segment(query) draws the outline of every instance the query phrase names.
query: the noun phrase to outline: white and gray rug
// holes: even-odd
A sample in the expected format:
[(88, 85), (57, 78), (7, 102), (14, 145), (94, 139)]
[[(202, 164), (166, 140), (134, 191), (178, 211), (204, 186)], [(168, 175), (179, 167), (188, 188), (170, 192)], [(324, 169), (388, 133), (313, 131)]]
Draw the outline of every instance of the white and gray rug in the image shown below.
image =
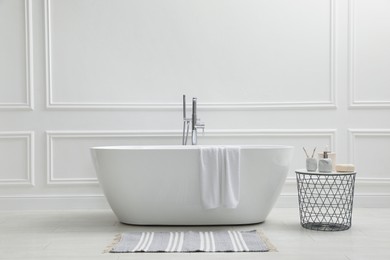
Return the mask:
[(171, 253), (200, 252), (262, 252), (275, 251), (273, 247), (265, 236), (255, 230), (245, 231), (228, 230), (226, 231), (196, 231), (174, 232), (133, 232), (120, 234), (108, 251), (111, 253), (126, 253), (149, 252), (167, 252)]

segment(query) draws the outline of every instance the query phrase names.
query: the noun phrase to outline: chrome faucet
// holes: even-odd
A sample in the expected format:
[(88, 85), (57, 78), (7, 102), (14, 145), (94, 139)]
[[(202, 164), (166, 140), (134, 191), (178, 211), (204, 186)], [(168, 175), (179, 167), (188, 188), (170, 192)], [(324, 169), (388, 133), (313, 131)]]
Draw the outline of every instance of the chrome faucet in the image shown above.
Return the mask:
[(197, 118), (197, 98), (193, 98), (192, 103), (192, 117), (187, 119), (186, 114), (186, 97), (187, 96), (183, 95), (183, 130), (182, 143), (183, 145), (187, 145), (187, 141), (189, 133), (189, 128), (191, 123), (192, 135), (192, 145), (196, 145), (197, 143), (197, 137), (198, 129), (202, 129), (203, 133), (204, 133), (205, 124), (199, 121), (201, 120)]

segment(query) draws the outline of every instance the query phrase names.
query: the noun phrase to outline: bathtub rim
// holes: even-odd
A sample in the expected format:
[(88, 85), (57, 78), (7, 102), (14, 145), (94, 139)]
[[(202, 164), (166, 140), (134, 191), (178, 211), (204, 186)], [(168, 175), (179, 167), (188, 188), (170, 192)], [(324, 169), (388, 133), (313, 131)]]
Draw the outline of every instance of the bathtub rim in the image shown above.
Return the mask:
[(289, 145), (226, 145), (220, 144), (216, 145), (210, 144), (212, 145), (124, 145), (104, 146), (100, 146), (90, 147), (91, 150), (197, 150), (201, 148), (214, 147), (218, 148), (227, 147), (237, 147), (241, 149), (258, 149), (263, 150), (286, 149), (294, 149), (294, 147)]

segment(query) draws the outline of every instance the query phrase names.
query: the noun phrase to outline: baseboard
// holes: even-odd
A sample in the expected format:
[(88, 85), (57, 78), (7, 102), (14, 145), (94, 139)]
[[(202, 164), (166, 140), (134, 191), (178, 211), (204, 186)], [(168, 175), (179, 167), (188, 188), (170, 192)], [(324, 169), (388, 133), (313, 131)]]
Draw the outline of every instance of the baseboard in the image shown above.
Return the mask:
[(0, 210), (64, 210), (87, 209), (109, 209), (109, 206), (104, 196), (102, 195), (29, 195), (23, 196), (0, 196)]
[[(390, 194), (355, 194), (354, 196), (353, 207), (362, 208), (390, 208)], [(276, 203), (275, 207), (282, 208), (298, 208), (298, 198), (297, 194), (282, 194)]]
[[(109, 209), (109, 206), (104, 196), (99, 194), (95, 195), (43, 195), (1, 196), (0, 199), (0, 210), (64, 210), (87, 209)], [(354, 201), (354, 207), (363, 208), (390, 208), (390, 194), (355, 194)], [(282, 208), (298, 208), (298, 198), (296, 194), (282, 194), (276, 203), (275, 207)]]

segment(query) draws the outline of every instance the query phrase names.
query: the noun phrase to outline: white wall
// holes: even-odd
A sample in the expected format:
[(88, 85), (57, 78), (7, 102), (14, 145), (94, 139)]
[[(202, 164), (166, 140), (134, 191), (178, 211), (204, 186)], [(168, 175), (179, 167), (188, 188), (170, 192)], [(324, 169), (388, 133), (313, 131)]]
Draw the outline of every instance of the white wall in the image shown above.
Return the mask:
[(0, 8), (0, 209), (87, 208), (107, 207), (95, 175), (88, 148), (95, 145), (118, 144), (179, 144), (181, 137), (181, 95), (198, 96), (200, 117), (206, 124), (206, 133), (199, 143), (288, 144), (296, 147), (291, 171), (277, 206), (296, 206), (297, 202), (294, 169), (303, 168), (305, 157), (301, 146), (321, 149), (328, 144), (337, 152), (338, 162), (354, 163), (358, 170), (355, 205), (390, 207), (390, 73), (390, 0), (273, 0), (134, 0), (1, 0)]

